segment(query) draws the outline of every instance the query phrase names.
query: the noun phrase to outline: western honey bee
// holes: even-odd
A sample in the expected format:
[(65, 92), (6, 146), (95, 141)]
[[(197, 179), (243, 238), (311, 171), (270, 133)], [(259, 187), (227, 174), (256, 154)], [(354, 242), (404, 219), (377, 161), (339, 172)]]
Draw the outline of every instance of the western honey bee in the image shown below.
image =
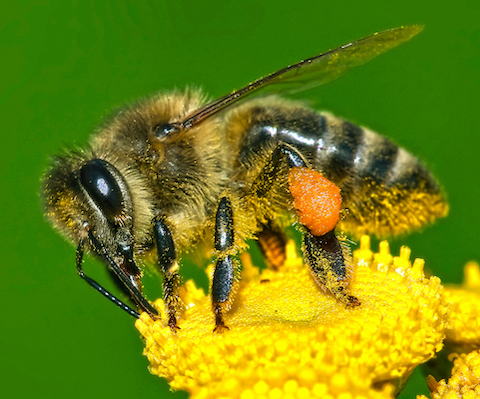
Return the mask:
[[(269, 266), (279, 269), (285, 258), (284, 219), (298, 224), (304, 237), (303, 250), (305, 260), (317, 282), (347, 306), (358, 306), (361, 301), (349, 292), (350, 254), (348, 246), (334, 232), (345, 231), (356, 236), (361, 234), (396, 235), (422, 226), (447, 213), (447, 206), (441, 190), (432, 175), (419, 160), (381, 135), (327, 113), (316, 112), (298, 102), (267, 96), (243, 102), (250, 95), (270, 88), (285, 92), (321, 85), (333, 80), (347, 71), (408, 40), (422, 29), (418, 26), (408, 26), (381, 32), (287, 67), (212, 102), (207, 102), (199, 91), (189, 90), (156, 95), (122, 111), (94, 135), (88, 147), (56, 158), (44, 179), (45, 212), (51, 223), (77, 245), (76, 265), (79, 275), (99, 292), (135, 317), (140, 317), (138, 313), (83, 273), (82, 262), (84, 250), (95, 253), (113, 273), (127, 290), (139, 309), (157, 318), (159, 313), (142, 294), (142, 271), (136, 259), (156, 252), (157, 263), (163, 275), (163, 290), (169, 327), (178, 329), (179, 294), (179, 255), (197, 242), (210, 242), (216, 261), (211, 287), (212, 304), (216, 332), (225, 329), (224, 314), (230, 308), (239, 279), (240, 267), (237, 255), (246, 248), (246, 239), (256, 238)], [(317, 197), (327, 193), (320, 207), (330, 210), (330, 203), (336, 197), (336, 209), (326, 216), (317, 207)]]

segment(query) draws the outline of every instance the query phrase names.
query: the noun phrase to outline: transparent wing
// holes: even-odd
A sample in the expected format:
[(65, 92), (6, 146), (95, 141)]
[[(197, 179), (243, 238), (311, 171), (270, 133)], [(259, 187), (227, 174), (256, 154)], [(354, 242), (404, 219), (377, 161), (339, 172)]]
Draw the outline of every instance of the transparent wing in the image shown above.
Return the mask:
[(423, 29), (423, 26), (413, 25), (393, 29), (380, 32), (329, 51), (286, 67), (274, 73), (255, 81), (244, 87), (214, 101), (199, 109), (178, 125), (179, 130), (188, 129), (214, 114), (256, 92), (276, 91), (292, 93), (319, 86), (334, 80), (344, 74), (353, 67), (361, 65), (397, 46), (409, 40)]

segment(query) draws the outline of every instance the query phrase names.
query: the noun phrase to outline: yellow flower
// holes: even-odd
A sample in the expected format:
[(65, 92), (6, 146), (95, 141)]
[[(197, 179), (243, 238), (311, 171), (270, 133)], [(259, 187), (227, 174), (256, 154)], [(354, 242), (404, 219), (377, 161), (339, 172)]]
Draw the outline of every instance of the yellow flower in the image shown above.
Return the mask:
[[(468, 262), (464, 269), (464, 281), (462, 285), (451, 285), (445, 287), (444, 297), (451, 309), (450, 320), (451, 328), (446, 331), (445, 347), (433, 367), (431, 371), (443, 377), (445, 366), (451, 364), (451, 360), (455, 358), (453, 365), (452, 374), (448, 382), (444, 379), (438, 382), (431, 375), (427, 379), (432, 399), (453, 398), (475, 398), (480, 397), (480, 354), (478, 350), (480, 346), (480, 274), (479, 265), (475, 262)], [(417, 399), (424, 399), (426, 396), (418, 396)]]
[[(430, 375), (427, 379), (428, 385), (431, 392), (431, 399), (448, 399), (453, 398), (474, 399), (480, 397), (480, 353), (478, 350), (467, 354), (463, 354), (454, 360), (454, 366), (452, 370), (452, 375), (448, 382), (442, 380), (438, 382)], [(416, 399), (426, 399), (426, 396), (422, 395)]]
[[(145, 313), (135, 324), (147, 342), (144, 352), (150, 362), (150, 371), (168, 380), (172, 388), (189, 391), (192, 398), (341, 398), (392, 398), (404, 384), (415, 366), (433, 357), (441, 348), (447, 321), (448, 308), (443, 296), (443, 289), (437, 277), (426, 278), (423, 272), (423, 261), (418, 259), (411, 264), (409, 260), (410, 250), (403, 246), (399, 257), (391, 257), (387, 241), (381, 243), (379, 254), (370, 252), (369, 237), (361, 238), (360, 249), (354, 252), (355, 275), (351, 287), (351, 293), (360, 299), (361, 306), (349, 309), (318, 287), (296, 253), (293, 243), (289, 243), (287, 261), (281, 271), (266, 270), (260, 273), (244, 256), (241, 286), (233, 307), (226, 315), (225, 322), (231, 329), (221, 334), (213, 333), (214, 322), (209, 298), (189, 280), (181, 290), (186, 309), (179, 321), (181, 329), (175, 335), (164, 321), (154, 321)], [(163, 303), (159, 300), (155, 304), (164, 315)]]
[(462, 286), (446, 286), (445, 293), (446, 300), (452, 305), (452, 312), (451, 319), (453, 328), (447, 331), (446, 338), (448, 344), (458, 353), (465, 352), (480, 348), (480, 274), (479, 265), (475, 262), (468, 262), (464, 269), (464, 282)]

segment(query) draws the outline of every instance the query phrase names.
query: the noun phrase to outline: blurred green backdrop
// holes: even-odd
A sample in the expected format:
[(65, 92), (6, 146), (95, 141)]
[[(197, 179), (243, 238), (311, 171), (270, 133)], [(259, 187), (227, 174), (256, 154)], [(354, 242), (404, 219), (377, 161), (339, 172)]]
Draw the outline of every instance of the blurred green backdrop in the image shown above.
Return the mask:
[[(45, 223), (39, 203), (39, 181), (50, 156), (65, 146), (82, 145), (99, 122), (116, 107), (157, 91), (191, 84), (204, 87), (212, 96), (219, 96), (256, 78), (294, 62), (383, 29), (416, 23), (426, 25), (425, 31), (414, 40), (326, 86), (301, 94), (315, 105), (383, 133), (420, 156), (431, 166), (447, 191), (452, 209), (448, 218), (423, 231), (391, 243), (394, 254), (403, 242), (412, 247), (412, 256), (425, 258), (429, 269), (447, 282), (460, 282), (464, 263), (472, 258), (479, 259), (479, 161), (480, 5), (479, 1), (338, 1), (206, 1), (198, 2), (151, 0), (104, 2), (60, 0), (15, 1), (3, 6), (0, 18), (1, 35), (0, 112), (2, 124), (1, 168), (2, 178), (2, 268), (1, 369), (3, 397), (72, 398), (188, 397), (184, 392), (170, 393), (167, 383), (149, 374), (141, 343), (132, 319), (109, 303), (78, 278), (74, 264), (75, 250)], [(404, 398), (428, 391), (418, 372), (403, 394)], [(101, 281), (108, 279), (100, 264), (89, 259), (84, 267)], [(147, 294), (158, 295), (158, 277), (147, 278)], [(186, 277), (196, 274), (194, 268), (183, 268)]]

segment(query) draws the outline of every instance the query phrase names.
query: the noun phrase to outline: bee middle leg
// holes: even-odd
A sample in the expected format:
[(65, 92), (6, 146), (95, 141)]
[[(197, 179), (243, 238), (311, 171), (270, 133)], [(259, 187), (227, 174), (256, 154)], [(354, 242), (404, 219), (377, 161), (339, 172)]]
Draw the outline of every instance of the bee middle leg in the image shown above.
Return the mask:
[(273, 222), (269, 220), (268, 224), (262, 225), (260, 231), (257, 235), (258, 239), (258, 244), (268, 266), (275, 270), (279, 270), (284, 264), (286, 257), (286, 247), (287, 239), (285, 233)]
[(215, 249), (218, 253), (211, 287), (212, 305), (213, 311), (215, 315), (215, 327), (214, 332), (221, 332), (229, 328), (224, 323), (224, 313), (230, 309), (235, 284), (238, 279), (239, 265), (237, 260), (234, 256), (235, 250), (234, 242), (235, 236), (233, 213), (231, 202), (227, 197), (222, 197), (218, 206), (215, 221), (215, 237), (214, 241)]

